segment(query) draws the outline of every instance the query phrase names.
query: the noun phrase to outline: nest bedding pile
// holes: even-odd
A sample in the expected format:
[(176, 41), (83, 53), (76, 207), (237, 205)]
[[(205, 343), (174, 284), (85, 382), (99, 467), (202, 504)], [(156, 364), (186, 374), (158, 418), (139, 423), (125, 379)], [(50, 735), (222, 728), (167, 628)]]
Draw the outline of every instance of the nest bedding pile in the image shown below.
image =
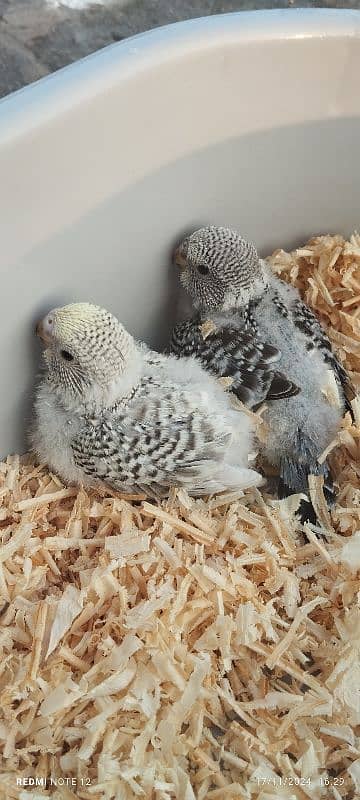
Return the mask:
[[(174, 491), (159, 506), (139, 496), (125, 498), (109, 491), (93, 493), (66, 487), (43, 467), (13, 455), (0, 465), (0, 571), (1, 623), (0, 696), (1, 798), (72, 800), (129, 800), (134, 797), (149, 800), (264, 800), (322, 798), (349, 800), (360, 795), (360, 618), (359, 595), (360, 545), (360, 414), (354, 401), (355, 424), (347, 415), (337, 438), (329, 449), (338, 488), (338, 501), (330, 517), (324, 503), (320, 478), (311, 479), (311, 493), (324, 533), (319, 539), (310, 525), (303, 527), (295, 515), (299, 498), (277, 501), (254, 490), (193, 501), (182, 491)], [(354, 235), (348, 243), (339, 236), (316, 237), (294, 253), (277, 252), (269, 259), (277, 273), (299, 287), (305, 300), (317, 311), (355, 385), (360, 391), (360, 236)]]

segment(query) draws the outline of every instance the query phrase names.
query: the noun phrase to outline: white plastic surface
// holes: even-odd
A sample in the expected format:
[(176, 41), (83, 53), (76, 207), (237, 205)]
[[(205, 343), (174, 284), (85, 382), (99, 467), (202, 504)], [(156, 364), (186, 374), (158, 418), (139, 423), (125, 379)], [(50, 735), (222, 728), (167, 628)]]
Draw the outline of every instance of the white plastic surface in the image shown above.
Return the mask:
[(277, 246), (293, 246), (315, 232), (338, 231), (348, 235), (360, 223), (360, 91), (360, 13), (355, 11), (293, 11), (241, 13), (186, 22), (144, 34), (108, 48), (0, 102), (0, 192), (1, 350), (0, 456), (24, 447), (24, 431), (28, 422), (32, 388), (40, 354), (31, 330), (37, 316), (56, 304), (76, 300), (91, 300), (111, 309), (133, 333), (156, 345), (164, 343), (171, 321), (174, 268), (169, 266), (169, 253), (182, 232), (203, 223), (230, 224), (254, 240), (263, 253)]

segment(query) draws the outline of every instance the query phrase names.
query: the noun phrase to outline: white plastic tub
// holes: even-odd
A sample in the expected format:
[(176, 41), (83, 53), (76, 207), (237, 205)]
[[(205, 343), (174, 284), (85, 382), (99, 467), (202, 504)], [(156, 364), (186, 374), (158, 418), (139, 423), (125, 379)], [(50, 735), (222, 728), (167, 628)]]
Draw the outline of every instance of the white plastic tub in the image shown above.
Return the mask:
[(1, 350), (0, 455), (23, 448), (32, 387), (39, 355), (31, 329), (37, 315), (55, 304), (76, 300), (91, 300), (108, 307), (137, 335), (159, 346), (171, 322), (171, 288), (170, 247), (184, 230), (202, 223), (230, 224), (254, 239), (263, 252), (300, 242), (313, 232), (340, 231), (348, 235), (360, 222), (360, 91), (360, 13), (355, 11), (300, 11), (239, 13), (173, 25), (117, 44), (0, 102), (0, 168)]

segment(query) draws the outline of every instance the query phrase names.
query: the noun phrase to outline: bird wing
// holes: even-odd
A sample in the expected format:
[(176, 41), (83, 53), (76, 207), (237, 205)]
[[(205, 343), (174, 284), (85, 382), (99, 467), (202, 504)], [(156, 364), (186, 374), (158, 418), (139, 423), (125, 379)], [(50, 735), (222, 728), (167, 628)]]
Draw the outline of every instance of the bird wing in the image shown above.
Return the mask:
[(233, 325), (217, 327), (211, 323), (202, 323), (198, 317), (180, 323), (173, 328), (170, 344), (171, 352), (178, 356), (195, 356), (207, 370), (218, 377), (232, 378), (231, 390), (242, 403), (251, 408), (267, 399), (271, 400), (293, 396), (299, 392), (298, 387), (284, 375), (275, 369), (274, 365), (280, 358), (280, 351), (270, 344), (260, 341), (250, 330)]
[(220, 469), (232, 436), (232, 429), (223, 416), (204, 410), (204, 403), (200, 392), (185, 393), (172, 386), (156, 385), (152, 381), (150, 390), (158, 396), (147, 396), (146, 391), (137, 395), (127, 406), (105, 414), (99, 419), (87, 420), (79, 434), (71, 441), (75, 464), (88, 474), (116, 486), (168, 486), (172, 483), (196, 488)]
[(338, 382), (342, 390), (345, 406), (354, 419), (351, 401), (357, 396), (348, 374), (333, 352), (331, 343), (319, 321), (307, 305), (300, 300), (296, 300), (292, 306), (292, 313), (294, 324), (305, 336), (308, 340), (308, 350), (316, 348), (322, 352), (325, 361), (333, 371)]

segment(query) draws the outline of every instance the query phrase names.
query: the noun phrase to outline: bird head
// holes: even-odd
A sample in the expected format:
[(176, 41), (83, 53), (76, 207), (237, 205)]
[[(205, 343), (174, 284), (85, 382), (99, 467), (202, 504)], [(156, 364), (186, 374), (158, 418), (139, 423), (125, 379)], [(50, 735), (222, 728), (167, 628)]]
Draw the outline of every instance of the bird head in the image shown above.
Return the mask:
[(136, 350), (135, 341), (113, 315), (104, 309), (89, 303), (75, 303), (51, 310), (36, 326), (36, 333), (46, 345), (44, 356), (48, 374), (48, 380), (53, 389), (68, 403), (90, 405), (109, 405), (124, 386), (124, 379)]
[(175, 262), (181, 269), (181, 283), (190, 295), (195, 307), (200, 310), (226, 310), (230, 308), (245, 306), (262, 292), (267, 283), (265, 268), (253, 244), (245, 240), (236, 232), (224, 227), (207, 226), (197, 230), (185, 238), (175, 251), (174, 258)]

